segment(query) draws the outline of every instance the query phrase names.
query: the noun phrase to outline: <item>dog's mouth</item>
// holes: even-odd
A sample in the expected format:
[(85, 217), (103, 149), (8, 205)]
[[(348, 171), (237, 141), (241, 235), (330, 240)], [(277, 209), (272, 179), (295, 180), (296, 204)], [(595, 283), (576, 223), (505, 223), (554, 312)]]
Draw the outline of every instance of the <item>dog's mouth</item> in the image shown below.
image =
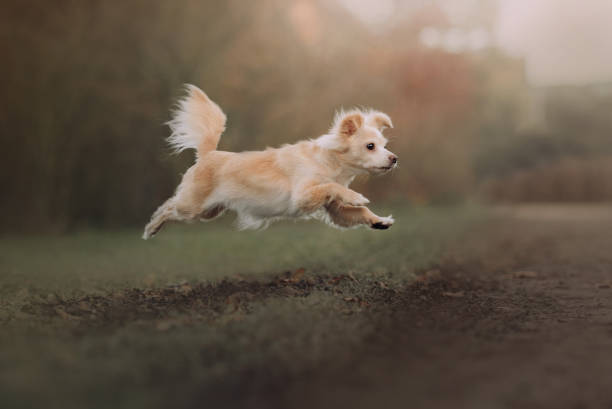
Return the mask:
[(382, 166), (370, 167), (369, 170), (372, 173), (379, 174), (383, 174), (388, 172), (395, 168), (398, 165), (394, 164), (391, 164), (387, 166)]

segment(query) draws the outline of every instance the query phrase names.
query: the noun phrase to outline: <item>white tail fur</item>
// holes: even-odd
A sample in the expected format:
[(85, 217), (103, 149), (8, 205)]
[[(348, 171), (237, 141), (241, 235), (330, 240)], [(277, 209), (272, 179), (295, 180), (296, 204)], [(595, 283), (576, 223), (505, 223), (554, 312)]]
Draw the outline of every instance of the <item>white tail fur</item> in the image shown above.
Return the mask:
[(218, 105), (208, 98), (208, 96), (200, 89), (197, 86), (186, 84), (187, 95), (178, 101), (177, 105), (177, 109), (173, 112), (171, 120), (167, 122), (172, 132), (167, 140), (175, 153), (179, 153), (186, 149), (196, 149), (198, 157), (208, 152), (216, 149), (221, 135), (225, 129), (226, 117)]

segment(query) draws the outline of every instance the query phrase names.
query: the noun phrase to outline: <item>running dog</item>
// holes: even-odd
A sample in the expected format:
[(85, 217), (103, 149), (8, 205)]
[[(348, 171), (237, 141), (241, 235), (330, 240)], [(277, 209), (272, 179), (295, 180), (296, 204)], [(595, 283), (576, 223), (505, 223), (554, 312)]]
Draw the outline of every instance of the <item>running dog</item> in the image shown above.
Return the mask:
[(174, 195), (158, 208), (145, 228), (143, 238), (147, 239), (155, 235), (167, 221), (209, 221), (221, 215), (227, 210), (235, 210), (239, 229), (266, 228), (272, 221), (290, 218), (315, 218), (341, 228), (365, 226), (375, 229), (388, 229), (394, 222), (394, 218), (377, 216), (365, 206), (370, 202), (365, 196), (347, 187), (357, 175), (366, 173), (378, 175), (386, 173), (397, 166), (398, 157), (386, 149), (387, 140), (382, 134), (383, 129), (392, 127), (390, 116), (378, 111), (357, 109), (338, 113), (328, 133), (317, 138), (266, 150), (236, 153), (215, 150), (225, 129), (226, 114), (197, 86), (187, 85), (187, 95), (178, 102), (178, 107), (168, 124), (173, 132), (167, 140), (177, 153), (190, 148), (196, 150), (196, 162), (185, 173)]

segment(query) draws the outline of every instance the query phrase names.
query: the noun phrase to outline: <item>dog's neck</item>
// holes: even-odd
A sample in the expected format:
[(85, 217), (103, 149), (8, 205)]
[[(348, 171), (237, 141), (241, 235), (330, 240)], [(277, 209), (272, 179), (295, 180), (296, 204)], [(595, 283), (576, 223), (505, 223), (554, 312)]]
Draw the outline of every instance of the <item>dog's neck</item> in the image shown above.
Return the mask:
[(348, 186), (358, 174), (367, 173), (363, 170), (350, 165), (343, 161), (340, 155), (341, 153), (334, 149), (330, 149), (315, 142), (318, 152), (317, 158), (320, 163), (331, 171), (331, 178), (336, 182), (345, 186)]

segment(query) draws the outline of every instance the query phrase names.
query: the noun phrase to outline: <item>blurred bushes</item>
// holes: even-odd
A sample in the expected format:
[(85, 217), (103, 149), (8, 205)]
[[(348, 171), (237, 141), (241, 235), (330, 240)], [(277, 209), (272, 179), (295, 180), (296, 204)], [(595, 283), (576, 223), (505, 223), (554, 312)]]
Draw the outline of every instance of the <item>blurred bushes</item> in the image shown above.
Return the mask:
[(524, 202), (591, 202), (612, 201), (612, 155), (598, 158), (566, 158), (550, 163), (540, 164), (530, 168), (517, 170), (505, 176), (485, 181), (481, 187), (481, 194), (489, 200), (496, 202), (507, 202), (511, 203)]
[(360, 182), (358, 188), (380, 199), (398, 198), (406, 202), (421, 203), (458, 201), (472, 193), (481, 181), (526, 165), (524, 155), (534, 155), (529, 167), (538, 162), (542, 152), (558, 148), (544, 144), (537, 153), (513, 140), (525, 85), (522, 63), (491, 50), (476, 56), (423, 49), (417, 41), (419, 30), (433, 20), (426, 10), (407, 17), (405, 23), (388, 32), (373, 32), (335, 2), (265, 0), (255, 1), (135, 0), (121, 3), (92, 0), (56, 0), (53, 4), (39, 0), (4, 1), (0, 24), (0, 42), (5, 55), (0, 70), (3, 91), (0, 124), (2, 139), (0, 183), (2, 194), (0, 221), (3, 230), (67, 229), (84, 225), (112, 226), (143, 223), (158, 204), (170, 195), (193, 157), (188, 153), (171, 158), (164, 142), (169, 108), (180, 93), (183, 82), (200, 85), (228, 113), (228, 129), (219, 149), (232, 150), (258, 149), (317, 136), (326, 131), (337, 108), (359, 105), (375, 107), (389, 113), (397, 127), (389, 132), (392, 150), (400, 155), (400, 169), (389, 177)]
[(479, 192), (485, 199), (495, 202), (577, 202), (612, 201), (612, 118), (610, 114), (612, 107), (612, 87), (608, 84), (565, 87), (552, 87), (543, 91), (545, 97), (542, 103), (544, 113), (539, 132), (514, 131), (508, 127), (505, 134), (491, 134), (489, 138), (478, 143), (474, 162), (476, 175), (481, 182)]

